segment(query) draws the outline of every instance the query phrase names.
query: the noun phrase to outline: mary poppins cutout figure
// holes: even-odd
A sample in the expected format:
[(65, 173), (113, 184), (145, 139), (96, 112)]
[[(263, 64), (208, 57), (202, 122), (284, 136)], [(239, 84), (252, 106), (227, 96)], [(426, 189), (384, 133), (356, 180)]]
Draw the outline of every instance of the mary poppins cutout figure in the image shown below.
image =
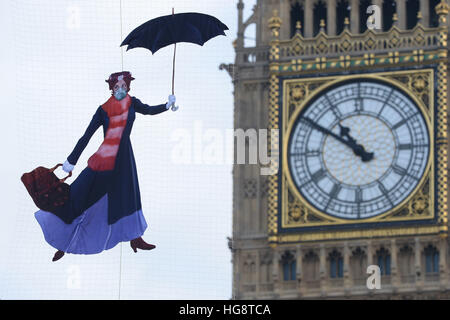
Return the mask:
[(106, 81), (112, 91), (112, 95), (105, 103), (98, 107), (82, 137), (81, 137), (63, 165), (63, 171), (71, 172), (90, 139), (99, 127), (103, 127), (104, 139), (97, 151), (88, 159), (87, 166), (71, 184), (70, 189), (69, 200), (55, 212), (38, 211), (34, 214), (42, 230), (46, 241), (57, 250), (52, 260), (57, 262), (65, 253), (82, 254), (95, 254), (112, 248), (121, 242), (130, 241), (130, 246), (136, 253), (137, 249), (148, 250), (154, 249), (155, 245), (146, 243), (141, 237), (147, 228), (147, 224), (142, 211), (140, 193), (135, 161), (130, 139), (130, 135), (136, 112), (146, 115), (155, 115), (168, 110), (175, 102), (175, 95), (169, 95), (167, 103), (151, 106), (143, 103), (135, 97), (129, 95), (130, 83), (134, 79), (129, 71), (112, 73)]

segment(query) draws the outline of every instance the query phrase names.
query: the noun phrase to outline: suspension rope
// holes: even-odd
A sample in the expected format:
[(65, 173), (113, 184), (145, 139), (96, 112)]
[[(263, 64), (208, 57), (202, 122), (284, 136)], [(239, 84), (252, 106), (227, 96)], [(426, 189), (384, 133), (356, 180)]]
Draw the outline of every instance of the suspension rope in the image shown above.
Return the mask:
[[(120, 1), (120, 31), (121, 35), (120, 33), (121, 38), (120, 42), (121, 44), (123, 40), (122, 23), (122, 0), (118, 0)], [(123, 47), (120, 47), (121, 51), (121, 59), (122, 71), (124, 70), (123, 65)]]
[[(122, 243), (124, 242), (120, 242), (120, 257), (119, 276), (119, 281), (118, 300), (122, 299), (121, 298), (121, 284), (122, 264)], [(118, 0), (120, 1), (120, 42), (121, 44), (123, 40), (122, 23), (122, 0)], [(123, 64), (123, 47), (120, 47), (121, 51), (121, 59), (122, 71), (124, 71)]]

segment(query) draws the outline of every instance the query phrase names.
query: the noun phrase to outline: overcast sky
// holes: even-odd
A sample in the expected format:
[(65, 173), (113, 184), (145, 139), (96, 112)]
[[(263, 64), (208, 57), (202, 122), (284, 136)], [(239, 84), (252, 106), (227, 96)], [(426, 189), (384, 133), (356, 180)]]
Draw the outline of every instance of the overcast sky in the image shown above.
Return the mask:
[[(236, 1), (210, 0), (122, 0), (122, 33), (120, 21), (120, 0), (70, 1), (1, 0), (0, 23), (2, 34), (0, 56), (2, 127), (1, 180), (0, 191), (3, 209), (0, 215), (0, 299), (194, 299), (229, 299), (231, 295), (231, 257), (226, 238), (231, 235), (232, 201), (232, 165), (225, 163), (178, 163), (174, 151), (181, 141), (174, 132), (191, 134), (189, 147), (193, 153), (208, 150), (208, 129), (215, 129), (224, 134), (233, 127), (232, 83), (227, 73), (218, 69), (219, 64), (234, 62), (234, 51), (231, 44), (236, 36), (237, 15)], [(131, 136), (137, 167), (144, 215), (149, 226), (143, 238), (158, 247), (153, 251), (134, 253), (127, 242), (96, 255), (67, 255), (57, 262), (50, 261), (56, 249), (48, 245), (34, 216), (37, 209), (20, 180), (21, 175), (39, 166), (51, 167), (65, 160), (86, 128), (97, 107), (106, 101), (110, 95), (105, 79), (112, 73), (122, 70), (120, 42), (129, 32), (149, 19), (170, 13), (173, 6), (176, 12), (201, 12), (216, 16), (230, 28), (226, 35), (214, 38), (202, 47), (185, 43), (177, 45), (175, 92), (180, 109), (176, 112), (169, 111), (155, 116), (137, 114)], [(132, 81), (130, 94), (151, 105), (165, 102), (171, 90), (173, 45), (160, 50), (154, 56), (146, 49), (134, 49), (123, 53), (124, 70), (131, 71), (136, 80)], [(80, 158), (69, 183), (84, 169), (89, 156), (97, 150), (104, 136), (99, 128)], [(231, 146), (224, 141), (219, 147), (225, 150)], [(254, 1), (247, 1), (247, 16)], [(55, 173), (62, 178), (64, 172), (59, 168)]]

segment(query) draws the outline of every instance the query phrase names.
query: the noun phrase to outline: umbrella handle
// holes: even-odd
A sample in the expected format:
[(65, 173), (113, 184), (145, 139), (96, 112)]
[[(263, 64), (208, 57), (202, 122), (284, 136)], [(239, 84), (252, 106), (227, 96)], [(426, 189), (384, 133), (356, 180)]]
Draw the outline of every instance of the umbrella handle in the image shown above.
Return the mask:
[(176, 47), (176, 42), (174, 45), (173, 65), (172, 82), (172, 95), (174, 95), (174, 85), (175, 69), (175, 63)]
[[(175, 68), (175, 64), (176, 48), (176, 44), (175, 42), (174, 47), (173, 61), (173, 65), (172, 82), (172, 95), (174, 95), (174, 84)], [(172, 8), (172, 15), (174, 15), (174, 8)]]

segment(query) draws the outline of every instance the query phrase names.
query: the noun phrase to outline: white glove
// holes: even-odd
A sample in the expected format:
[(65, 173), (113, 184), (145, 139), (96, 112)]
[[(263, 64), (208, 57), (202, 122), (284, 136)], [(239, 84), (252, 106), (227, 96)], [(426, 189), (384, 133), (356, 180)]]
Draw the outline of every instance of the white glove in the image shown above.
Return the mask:
[(63, 167), (62, 167), (64, 171), (68, 173), (72, 171), (74, 167), (75, 166), (71, 164), (67, 161), (69, 160), (66, 160), (63, 165)]
[(177, 111), (175, 110), (179, 108), (177, 107), (179, 106), (175, 107), (176, 98), (175, 95), (169, 95), (168, 97), (168, 101), (166, 105), (166, 109), (169, 109), (171, 105), (172, 107), (173, 105), (172, 109), (173, 111)]

